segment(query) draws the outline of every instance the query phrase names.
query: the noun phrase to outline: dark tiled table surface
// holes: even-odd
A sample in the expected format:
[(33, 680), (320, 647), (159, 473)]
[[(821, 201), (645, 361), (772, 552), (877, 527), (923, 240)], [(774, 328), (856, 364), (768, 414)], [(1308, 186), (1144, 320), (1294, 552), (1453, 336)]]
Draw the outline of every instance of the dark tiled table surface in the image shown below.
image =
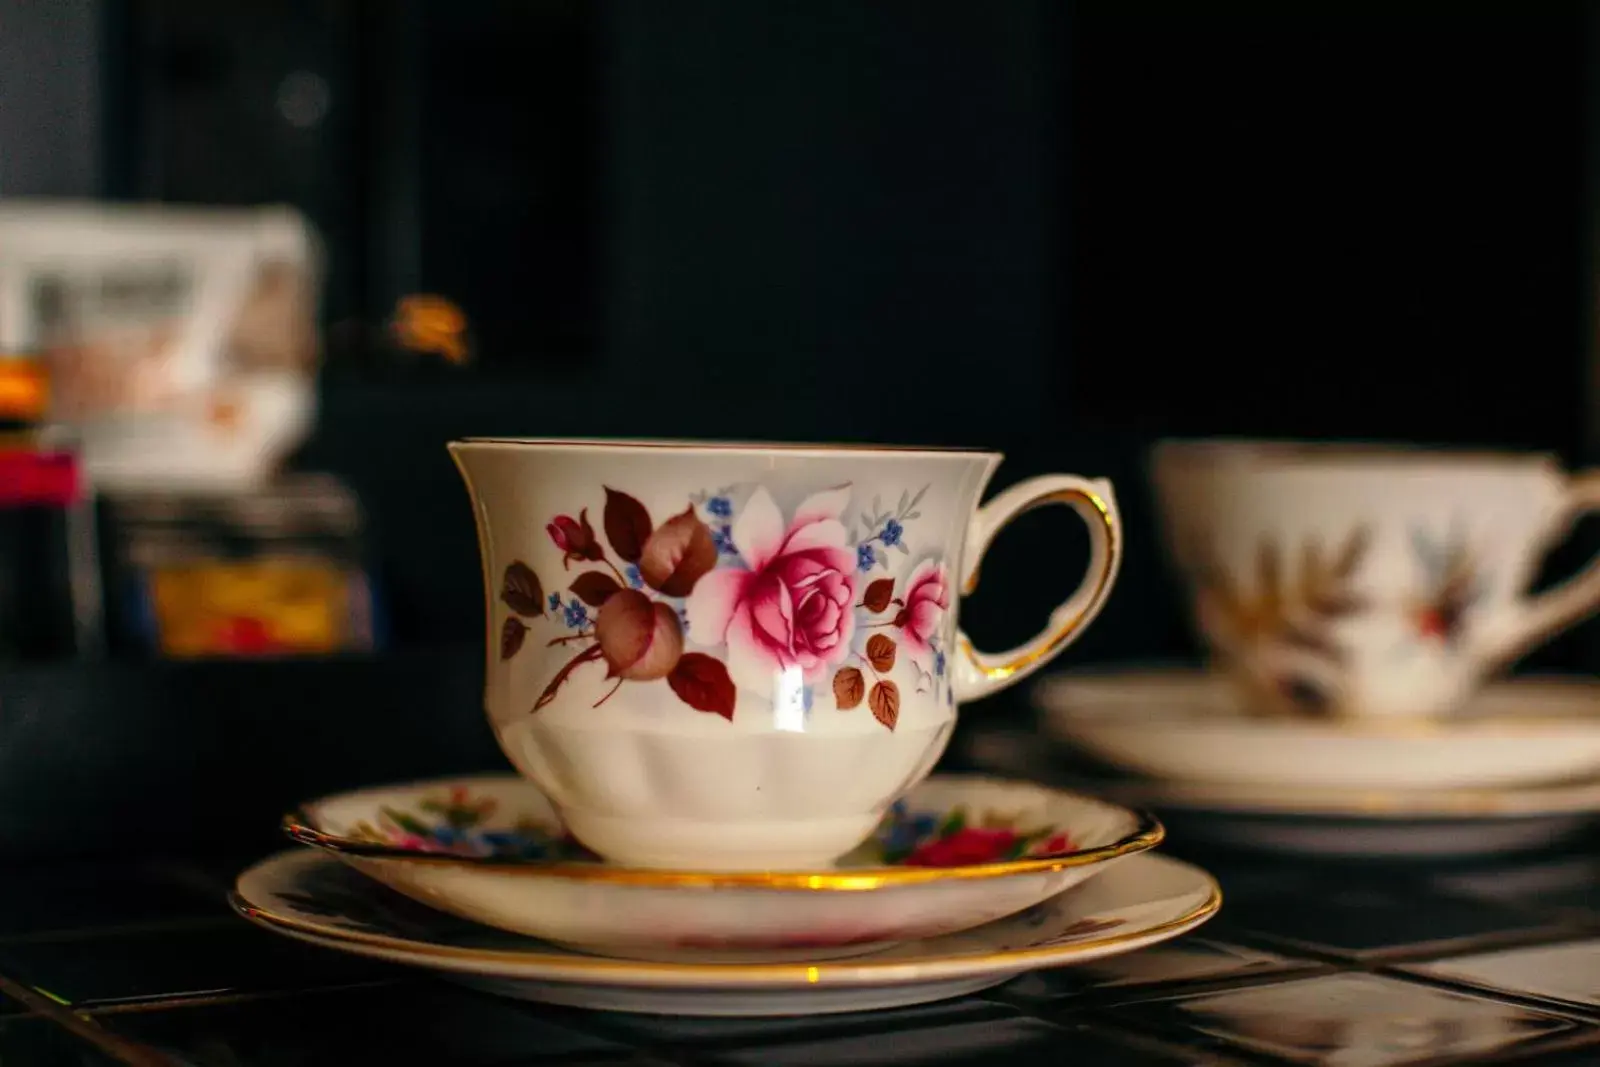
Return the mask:
[(720, 1065), (1057, 1063), (1160, 1064), (1327, 1064), (1342, 1067), (1493, 1062), (1600, 1064), (1600, 863), (1590, 841), (1565, 854), (1494, 866), (1415, 867), (1311, 864), (1188, 852), (1222, 879), (1227, 900), (1219, 917), (1196, 933), (1162, 947), (1084, 967), (1036, 973), (963, 1000), (870, 1014), (750, 1020), (630, 1016), (504, 1001), (423, 975), (282, 940), (230, 915), (222, 896), (247, 859), (66, 866), (15, 864), (0, 869), (0, 1066), (111, 1063), (266, 1065), (387, 1063)]

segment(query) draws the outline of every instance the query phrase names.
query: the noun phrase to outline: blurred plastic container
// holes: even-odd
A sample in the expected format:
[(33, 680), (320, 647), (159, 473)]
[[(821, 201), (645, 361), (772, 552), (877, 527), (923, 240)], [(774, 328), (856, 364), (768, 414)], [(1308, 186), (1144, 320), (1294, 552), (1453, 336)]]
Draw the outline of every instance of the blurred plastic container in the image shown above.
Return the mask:
[(0, 435), (0, 662), (41, 662), (92, 656), (103, 649), (102, 610), (93, 506), (77, 455), (30, 432), (11, 432)]
[(310, 475), (283, 480), (248, 494), (118, 496), (107, 506), (126, 609), (121, 628), (143, 649), (165, 658), (295, 656), (367, 652), (378, 648), (377, 604), (366, 565), (359, 503), (343, 485), (328, 476)]

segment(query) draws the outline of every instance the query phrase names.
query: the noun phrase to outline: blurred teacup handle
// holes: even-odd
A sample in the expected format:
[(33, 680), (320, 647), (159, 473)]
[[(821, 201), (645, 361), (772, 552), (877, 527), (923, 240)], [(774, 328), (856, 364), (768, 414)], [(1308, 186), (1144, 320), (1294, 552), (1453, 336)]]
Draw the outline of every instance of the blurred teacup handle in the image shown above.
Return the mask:
[[(1530, 649), (1580, 621), (1600, 607), (1600, 556), (1595, 556), (1579, 573), (1559, 584), (1522, 602), (1518, 611), (1502, 624), (1490, 623), (1478, 648), (1490, 665), (1500, 665), (1516, 658)], [(1588, 513), (1600, 510), (1600, 469), (1571, 476), (1567, 484), (1563, 503), (1551, 523), (1558, 530), (1563, 530)]]
[(1091, 480), (1071, 475), (1045, 475), (1023, 481), (1002, 492), (980, 508), (972, 518), (962, 566), (962, 595), (969, 594), (976, 588), (980, 564), (995, 535), (1016, 517), (1037, 507), (1054, 504), (1072, 508), (1087, 523), (1090, 539), (1090, 559), (1086, 574), (1074, 592), (1052, 613), (1047, 627), (1027, 643), (1002, 653), (978, 652), (964, 633), (958, 632), (959, 653), (953, 663), (954, 690), (958, 702), (974, 701), (1015, 683), (1039, 669), (1070, 645), (1099, 614), (1114, 584), (1121, 557), (1121, 523), (1110, 482), (1104, 479)]

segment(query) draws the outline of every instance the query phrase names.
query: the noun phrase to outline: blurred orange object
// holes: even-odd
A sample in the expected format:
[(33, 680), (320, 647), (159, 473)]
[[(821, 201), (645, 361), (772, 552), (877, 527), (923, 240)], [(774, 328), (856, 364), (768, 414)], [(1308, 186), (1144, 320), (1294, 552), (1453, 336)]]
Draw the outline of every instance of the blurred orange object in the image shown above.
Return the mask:
[(42, 418), (48, 410), (51, 394), (48, 375), (44, 366), (32, 358), (0, 358), (0, 420), (32, 423)]
[(410, 350), (438, 354), (452, 364), (464, 364), (468, 358), (466, 315), (456, 304), (440, 296), (420, 294), (403, 297), (398, 303), (392, 324), (397, 341)]

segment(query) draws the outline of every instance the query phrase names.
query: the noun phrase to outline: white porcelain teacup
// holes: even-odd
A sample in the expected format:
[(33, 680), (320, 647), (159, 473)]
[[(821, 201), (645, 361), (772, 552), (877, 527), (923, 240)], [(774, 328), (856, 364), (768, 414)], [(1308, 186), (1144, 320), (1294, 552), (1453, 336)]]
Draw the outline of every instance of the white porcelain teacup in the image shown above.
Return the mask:
[(1543, 553), (1566, 534), (1574, 518), (1600, 506), (1600, 472), (1568, 477), (1548, 455), (1436, 451), (1369, 445), (1233, 441), (1167, 441), (1153, 451), (1152, 473), (1171, 557), (1190, 587), (1196, 625), (1220, 662), (1242, 683), (1255, 710), (1336, 717), (1427, 718), (1458, 710), (1491, 673), (1600, 607), (1600, 564), (1536, 597), (1527, 595)]
[[(867, 839), (891, 803), (930, 772), (949, 738), (958, 704), (1017, 682), (1061, 652), (1101, 610), (1119, 567), (1120, 523), (1109, 483), (1063, 474), (1029, 479), (977, 507), (1000, 454), (938, 449), (557, 440), (470, 440), (449, 445), (472, 496), (488, 598), (487, 712), (509, 760), (549, 795), (574, 835), (606, 859), (630, 865), (700, 869), (802, 869), (827, 864)], [(1071, 506), (1090, 526), (1088, 574), (1033, 641), (1000, 655), (976, 652), (956, 626), (958, 596), (975, 586), (979, 561), (998, 530), (1020, 513), (1048, 502)]]

